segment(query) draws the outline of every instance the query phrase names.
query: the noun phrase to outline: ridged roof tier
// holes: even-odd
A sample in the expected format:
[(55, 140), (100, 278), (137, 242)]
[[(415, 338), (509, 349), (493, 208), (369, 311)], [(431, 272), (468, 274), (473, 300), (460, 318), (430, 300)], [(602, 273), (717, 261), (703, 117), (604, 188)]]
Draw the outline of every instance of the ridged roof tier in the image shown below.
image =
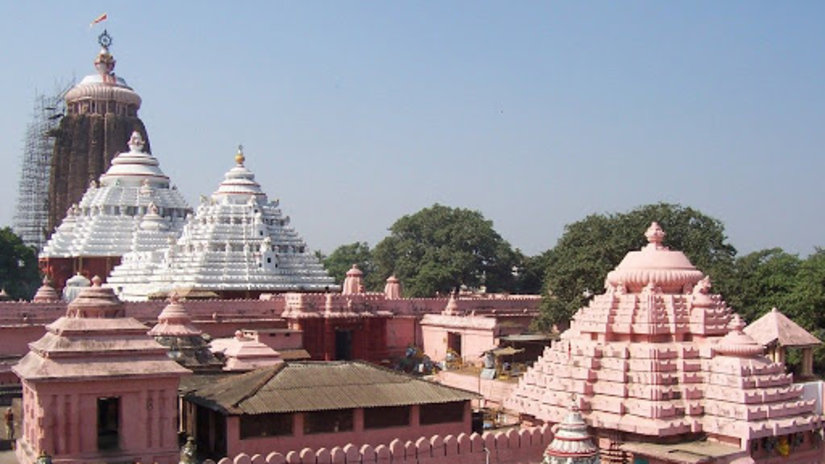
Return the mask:
[(101, 279), (95, 276), (93, 287), (88, 287), (69, 305), (65, 316), (46, 326), (46, 334), (38, 340), (29, 344), (30, 351), (12, 370), (24, 380), (78, 380), (107, 377), (123, 377), (180, 376), (191, 372), (167, 358), (166, 349), (146, 334), (148, 328), (133, 318), (124, 317), (122, 304), (109, 289), (100, 287)]
[(588, 426), (584, 421), (575, 402), (564, 420), (555, 427), (553, 441), (546, 447), (542, 464), (600, 464), (598, 447), (593, 442), (588, 432)]
[(739, 440), (744, 450), (751, 439), (813, 430), (821, 426), (823, 418), (814, 412), (814, 400), (802, 399), (802, 387), (793, 384), (783, 365), (774, 363), (762, 354), (762, 346), (742, 331), (744, 324), (726, 305), (721, 296), (710, 293), (710, 282), (679, 252), (668, 250), (660, 244), (664, 235), (655, 222), (647, 232), (650, 244), (640, 251), (630, 253), (608, 277), (606, 293), (594, 297), (590, 303), (575, 314), (570, 327), (525, 374), (506, 403), (506, 407), (551, 423), (564, 421), (570, 396), (576, 394), (583, 416), (593, 428), (625, 432), (657, 440), (667, 437), (698, 436), (702, 434)]
[(289, 217), (283, 216), (276, 200), (269, 201), (251, 171), (244, 166), (245, 158), (240, 149), (235, 159), (236, 163), (225, 175), (224, 180), (210, 198), (203, 197), (194, 215), (186, 224), (180, 237), (171, 245), (150, 255), (130, 254), (124, 256), (121, 265), (115, 268), (108, 280), (109, 285), (115, 288), (121, 298), (128, 300), (144, 300), (154, 293), (170, 293), (176, 289), (197, 289), (226, 294), (230, 292), (254, 292), (321, 291), (338, 289), (318, 260), (309, 250), (302, 238), (289, 225)]
[(101, 176), (99, 184), (93, 181), (79, 203), (72, 206), (64, 219), (40, 254), (40, 258), (107, 256), (119, 257), (129, 252), (148, 252), (168, 245), (169, 239), (177, 237), (182, 229), (186, 217), (192, 210), (175, 187), (170, 187), (169, 178), (160, 170), (157, 159), (144, 151), (144, 141), (139, 132), (134, 132), (129, 142), (129, 151), (115, 156), (109, 169)]

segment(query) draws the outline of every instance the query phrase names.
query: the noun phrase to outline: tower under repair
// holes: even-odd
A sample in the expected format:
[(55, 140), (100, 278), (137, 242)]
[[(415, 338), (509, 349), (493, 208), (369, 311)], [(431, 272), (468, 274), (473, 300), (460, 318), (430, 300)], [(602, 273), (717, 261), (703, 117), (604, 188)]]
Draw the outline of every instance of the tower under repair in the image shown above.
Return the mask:
[(61, 118), (65, 112), (64, 95), (72, 85), (69, 85), (51, 95), (41, 94), (35, 97), (33, 120), (27, 126), (24, 142), (16, 210), (14, 218), (14, 230), (21, 238), (26, 245), (35, 247), (39, 250), (45, 244), (49, 227), (49, 187), (52, 155), (54, 151), (54, 137)]
[(112, 39), (105, 30), (98, 38), (101, 49), (94, 62), (96, 73), (84, 77), (81, 82), (65, 93), (66, 115), (61, 119), (55, 134), (54, 152), (51, 158), (48, 192), (48, 234), (52, 232), (65, 216), (68, 209), (80, 200), (90, 183), (108, 169), (114, 156), (126, 149), (128, 141), (133, 131), (139, 132), (145, 142), (145, 152), (151, 153), (145, 128), (137, 113), (142, 100), (123, 78), (114, 74), (115, 60), (109, 51)]

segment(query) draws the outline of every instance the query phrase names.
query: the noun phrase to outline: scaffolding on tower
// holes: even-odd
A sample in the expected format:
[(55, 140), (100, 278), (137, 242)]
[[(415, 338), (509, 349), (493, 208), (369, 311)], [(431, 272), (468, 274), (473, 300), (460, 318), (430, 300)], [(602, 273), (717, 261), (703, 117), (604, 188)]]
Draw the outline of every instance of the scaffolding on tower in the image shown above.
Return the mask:
[(62, 117), (65, 113), (65, 104), (64, 97), (67, 91), (73, 87), (73, 82), (65, 86), (60, 86), (56, 92), (50, 95), (40, 94), (35, 97), (33, 117), (26, 129), (23, 149), (16, 209), (13, 229), (26, 245), (41, 249), (47, 240), (49, 207), (48, 203), (51, 161), (54, 150), (54, 137)]

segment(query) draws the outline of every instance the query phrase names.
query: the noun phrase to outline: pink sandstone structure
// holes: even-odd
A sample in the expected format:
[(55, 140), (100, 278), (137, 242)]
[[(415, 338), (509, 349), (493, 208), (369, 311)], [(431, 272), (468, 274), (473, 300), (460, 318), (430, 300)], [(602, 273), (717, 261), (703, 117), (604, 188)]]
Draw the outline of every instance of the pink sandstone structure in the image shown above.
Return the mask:
[(802, 390), (782, 366), (763, 356), (763, 347), (742, 331), (744, 324), (725, 304), (720, 295), (711, 294), (709, 280), (681, 253), (662, 246), (664, 233), (655, 222), (646, 232), (649, 243), (642, 250), (630, 252), (606, 280), (606, 292), (593, 298), (589, 305), (575, 314), (569, 330), (525, 374), (506, 406), (535, 422), (561, 423), (572, 393), (585, 419), (594, 429), (605, 463), (622, 463), (631, 457), (643, 463), (741, 462), (770, 463), (813, 463), (822, 461), (821, 431), (823, 417), (815, 411), (815, 401), (802, 399)]
[(13, 368), (23, 384), (23, 435), (18, 441), (17, 458), (21, 464), (33, 464), (42, 453), (51, 455), (54, 461), (67, 464), (103, 462), (156, 462), (160, 464), (174, 464), (178, 458), (176, 409), (179, 379), (191, 372), (168, 358), (166, 349), (146, 334), (148, 328), (133, 318), (125, 317), (123, 307), (110, 289), (100, 288), (101, 279), (95, 277), (94, 286), (87, 289), (69, 306), (65, 316), (48, 325), (46, 335), (30, 345), (30, 352)]
[(780, 312), (777, 308), (773, 309), (755, 321), (744, 329), (745, 333), (765, 347), (769, 358), (780, 364), (785, 364), (786, 352), (788, 348), (802, 349), (802, 359), (800, 377), (809, 378), (813, 376), (813, 349), (823, 343)]

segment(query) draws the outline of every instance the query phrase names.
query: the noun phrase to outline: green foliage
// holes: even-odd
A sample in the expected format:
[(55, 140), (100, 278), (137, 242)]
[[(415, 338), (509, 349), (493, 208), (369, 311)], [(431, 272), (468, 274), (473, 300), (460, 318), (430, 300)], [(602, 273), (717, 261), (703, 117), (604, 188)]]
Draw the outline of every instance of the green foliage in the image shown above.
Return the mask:
[(9, 227), (0, 229), (0, 284), (13, 299), (30, 299), (40, 284), (36, 253), (34, 249), (26, 246), (22, 241)]
[(645, 231), (653, 221), (658, 222), (666, 232), (665, 245), (684, 252), (694, 265), (711, 276), (715, 290), (719, 291), (729, 286), (736, 250), (727, 241), (722, 223), (692, 208), (674, 204), (660, 203), (640, 207), (627, 213), (609, 214), (594, 214), (565, 227), (565, 231), (555, 247), (546, 253), (545, 297), (542, 303), (541, 315), (534, 324), (536, 328), (546, 330), (554, 324), (566, 325), (573, 313), (583, 306), (593, 294), (601, 293), (607, 273), (618, 265), (622, 258), (630, 251), (637, 250), (646, 244)]
[(736, 259), (732, 275), (728, 287), (723, 295), (729, 305), (750, 323), (774, 307), (780, 308), (784, 312), (791, 310), (795, 312), (796, 308), (790, 309), (795, 305), (791, 296), (795, 289), (798, 274), (802, 261), (798, 256), (786, 253), (781, 248), (774, 248), (754, 252)]
[(337, 284), (342, 284), (348, 270), (355, 264), (363, 272), (365, 285), (370, 290), (380, 290), (381, 283), (376, 287), (373, 274), (374, 268), (371, 250), (367, 242), (355, 242), (350, 244), (338, 246), (330, 255), (323, 258), (323, 264), (328, 273), (334, 278)]
[(406, 295), (416, 297), (432, 296), (437, 293), (448, 293), (463, 285), (472, 288), (484, 285), (492, 292), (512, 289), (514, 284), (513, 267), (516, 263), (516, 255), (508, 244), (493, 228), (492, 222), (485, 219), (479, 212), (436, 204), (411, 215), (406, 215), (396, 221), (390, 228), (390, 234), (374, 248), (373, 257), (378, 276), (383, 280), (393, 273), (401, 280)]

